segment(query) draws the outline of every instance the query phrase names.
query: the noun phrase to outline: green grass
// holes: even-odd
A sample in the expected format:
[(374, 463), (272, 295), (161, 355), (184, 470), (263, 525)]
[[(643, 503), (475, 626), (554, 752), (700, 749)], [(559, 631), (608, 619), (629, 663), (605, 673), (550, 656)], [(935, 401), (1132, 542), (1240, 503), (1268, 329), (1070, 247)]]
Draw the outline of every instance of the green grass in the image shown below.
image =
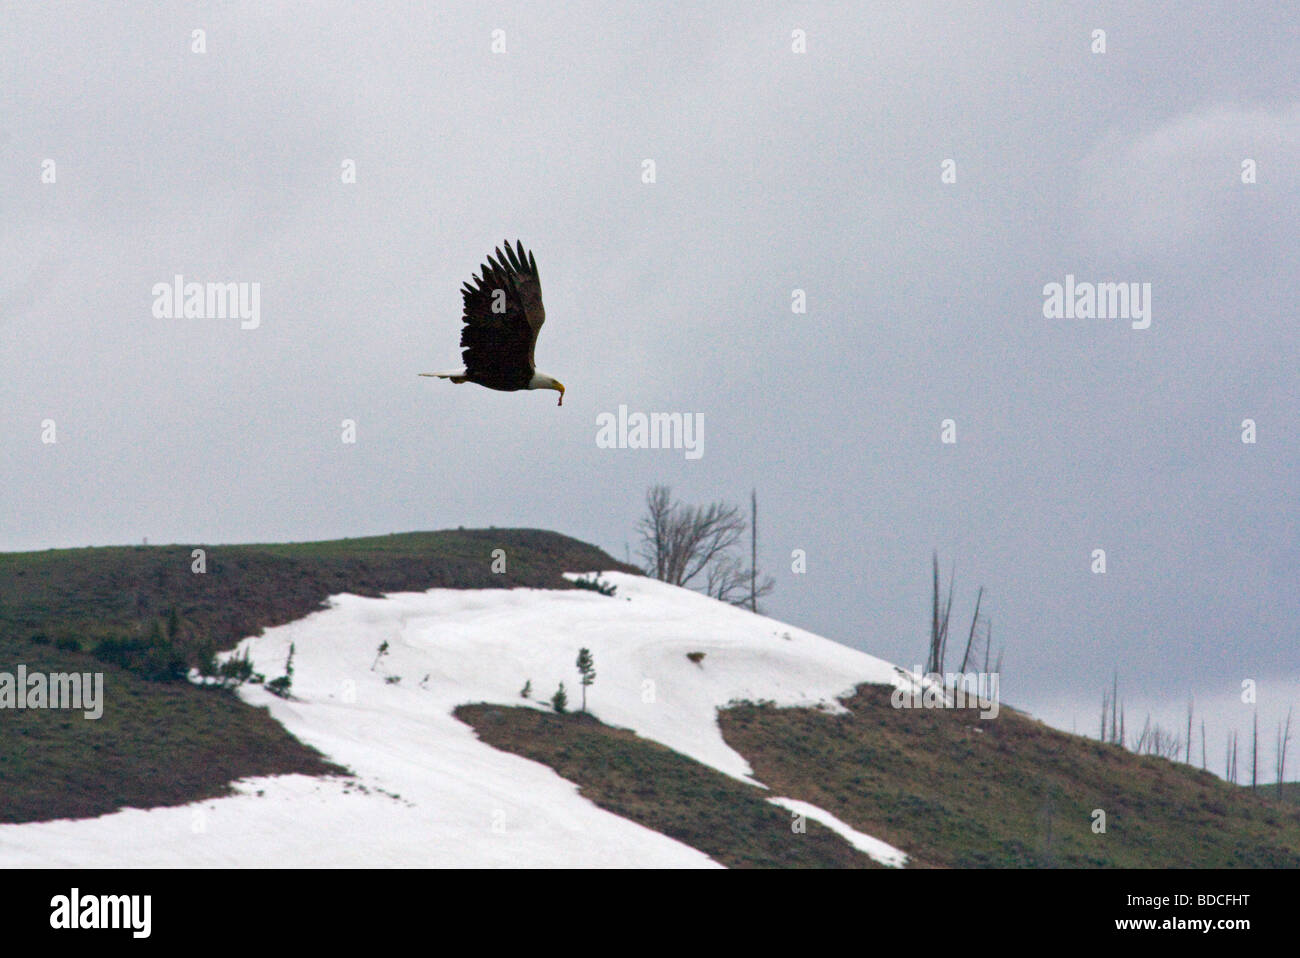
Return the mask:
[[(725, 741), (749, 760), (757, 778), (781, 794), (813, 802), (855, 827), (911, 853), (921, 865), (968, 867), (1300, 867), (1300, 806), (1277, 801), (1276, 788), (1243, 789), (1198, 769), (1061, 732), (1003, 705), (997, 719), (981, 720), (973, 710), (893, 709), (887, 687), (863, 686), (846, 702), (851, 714), (833, 715), (819, 710), (743, 705), (719, 713)], [(1094, 808), (1106, 813), (1106, 833), (1092, 832)]]
[(104, 709), (99, 720), (86, 720), (80, 710), (6, 710), (0, 713), (0, 822), (14, 822), (97, 816), (120, 808), (176, 805), (228, 793), (230, 782), (246, 776), (297, 773), (316, 775), (347, 773), (292, 737), (265, 710), (247, 706), (230, 693), (183, 684), (151, 682), (125, 670), (108, 667), (87, 655), (70, 655), (45, 647), (28, 648), (16, 656), (11, 644), (0, 661), (0, 671), (14, 671), (17, 657), (31, 671), (104, 671)]
[[(445, 588), (571, 587), (561, 572), (626, 568), (596, 548), (558, 534), (535, 530), (502, 529), (449, 531), (277, 545), (111, 547), (0, 554), (0, 671), (15, 672), (20, 663), (32, 671), (104, 672), (104, 715), (90, 722), (79, 712), (0, 710), (0, 823), (100, 815), (120, 808), (174, 805), (225, 794), (235, 778), (289, 773), (324, 774), (343, 773), (290, 735), (263, 710), (247, 706), (231, 694), (182, 682), (147, 681), (140, 672), (94, 658), (93, 651), (106, 639), (153, 640), (174, 607), (181, 626), (172, 646), (192, 664), (206, 648), (231, 649), (242, 638), (312, 613), (334, 592), (365, 594)], [(207, 573), (191, 573), (191, 548), (207, 550)], [(492, 573), (492, 550), (506, 552), (506, 573)]]
[[(188, 641), (210, 640), (221, 650), (267, 626), (287, 623), (315, 611), (329, 594), (346, 591), (373, 597), (385, 592), (447, 588), (572, 588), (560, 572), (627, 568), (598, 549), (562, 535), (538, 530), (496, 529), (415, 533), (308, 543), (221, 546), (193, 545), (111, 547), (0, 554), (0, 637), (28, 638), (41, 632), (52, 641), (68, 640), (87, 650), (100, 638), (121, 634), (143, 636), (175, 606), (182, 617)], [(191, 571), (191, 548), (207, 551), (207, 573), (197, 574)], [(492, 550), (505, 550), (506, 572), (492, 572)]]
[(1285, 782), (1280, 784), (1270, 783), (1259, 787), (1259, 793), (1285, 804), (1300, 806), (1300, 782)]
[[(853, 867), (873, 864), (835, 834), (809, 821), (806, 835), (791, 832), (789, 813), (764, 801), (771, 794), (803, 799), (904, 850), (921, 866), (1082, 867), (1300, 867), (1300, 784), (1244, 789), (1194, 769), (1060, 732), (1004, 706), (996, 721), (953, 710), (894, 710), (884, 688), (864, 686), (848, 701), (850, 715), (744, 704), (719, 712), (721, 732), (772, 792), (749, 787), (627, 730), (610, 728), (587, 716), (478, 705), (457, 710), (486, 742), (550, 765), (601, 806), (700, 849), (721, 863), (741, 867)], [(207, 547), (208, 573), (191, 573), (191, 546), (121, 547), (0, 554), (0, 671), (104, 672), (104, 718), (87, 722), (79, 712), (0, 710), (0, 822), (98, 815), (121, 808), (180, 804), (225, 794), (234, 779), (283, 773), (344, 774), (270, 718), (228, 692), (144, 678), (141, 670), (103, 662), (92, 653), (106, 639), (161, 642), (190, 662), (206, 648), (229, 649), (241, 638), (310, 614), (332, 593), (378, 594), (434, 588), (573, 587), (560, 573), (627, 568), (588, 544), (541, 530), (499, 529), (406, 534), (314, 543)], [(492, 573), (492, 551), (506, 550), (506, 574)], [(1106, 834), (1092, 833), (1092, 810), (1106, 811)], [(174, 640), (163, 638), (173, 608), (180, 626)]]
[[(763, 798), (774, 794), (813, 802), (847, 823), (908, 852), (913, 867), (1300, 867), (1300, 787), (1250, 789), (1231, 785), (1204, 771), (1057, 731), (1004, 705), (995, 720), (980, 720), (976, 710), (894, 710), (886, 687), (862, 685), (846, 703), (850, 714), (745, 703), (718, 712), (726, 743), (745, 756), (769, 792), (753, 789), (626, 730), (610, 728), (587, 716), (557, 716), (531, 709), (476, 705), (456, 712), (490, 745), (548, 764), (603, 808), (681, 840), (732, 866), (861, 865), (834, 843), (801, 843), (789, 834), (788, 812), (775, 816)], [(1093, 832), (1094, 809), (1106, 811), (1106, 832)]]
[(530, 708), (479, 704), (458, 707), (455, 716), (473, 727), (480, 738), (495, 747), (541, 762), (580, 786), (581, 794), (602, 808), (696, 848), (728, 867), (881, 867), (834, 832), (809, 820), (803, 833), (792, 831), (792, 813), (765, 800), (773, 794), (746, 784), (625, 729), (609, 726), (584, 713), (558, 715)]

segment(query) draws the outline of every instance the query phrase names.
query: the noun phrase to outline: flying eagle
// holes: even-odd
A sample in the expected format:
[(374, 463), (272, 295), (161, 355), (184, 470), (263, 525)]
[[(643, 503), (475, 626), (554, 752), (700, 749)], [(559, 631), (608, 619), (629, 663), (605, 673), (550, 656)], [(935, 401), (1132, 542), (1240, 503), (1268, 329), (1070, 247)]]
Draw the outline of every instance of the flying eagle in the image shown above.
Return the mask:
[(507, 240), (504, 254), (499, 246), (480, 269), (482, 277), (474, 276), (463, 287), (463, 326), (460, 343), (465, 368), (457, 371), (419, 375), (448, 379), (457, 384), (471, 382), (496, 390), (553, 389), (560, 393), (558, 405), (562, 405), (565, 387), (553, 377), (537, 372), (534, 357), (535, 344), (545, 318), (537, 266), (533, 255), (525, 251), (520, 241), (513, 249)]

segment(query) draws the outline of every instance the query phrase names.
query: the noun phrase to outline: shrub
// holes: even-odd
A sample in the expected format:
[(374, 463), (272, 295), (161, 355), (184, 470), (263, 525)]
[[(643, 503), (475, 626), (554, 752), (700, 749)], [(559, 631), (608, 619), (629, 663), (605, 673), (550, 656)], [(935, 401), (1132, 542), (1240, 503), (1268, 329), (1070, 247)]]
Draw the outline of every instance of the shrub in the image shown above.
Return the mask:
[(696, 651), (687, 653), (686, 657), (692, 662), (697, 665), (701, 665), (702, 661), (705, 657), (706, 653), (699, 651)]
[(563, 682), (560, 682), (558, 689), (551, 698), (551, 704), (555, 712), (559, 714), (564, 714), (567, 710), (567, 705), (568, 701)]
[(280, 697), (287, 699), (291, 697), (290, 693), (294, 669), (293, 664), (295, 645), (291, 643), (285, 666), (285, 675), (279, 677), (266, 683), (267, 690)]
[(222, 686), (232, 688), (237, 687), (252, 678), (254, 674), (252, 665), (248, 655), (248, 651), (246, 647), (242, 653), (230, 657), (221, 662), (216, 669), (216, 676)]
[(197, 660), (196, 668), (199, 675), (205, 678), (217, 678), (219, 669), (214, 644), (209, 640), (205, 640), (198, 648), (196, 656)]
[(168, 643), (157, 644), (147, 639), (111, 636), (99, 641), (93, 651), (94, 656), (102, 662), (115, 664), (151, 681), (178, 681), (184, 679), (188, 672), (188, 665), (182, 652)]
[(266, 690), (279, 697), (287, 699), (290, 697), (291, 679), (287, 676), (281, 676), (265, 683)]
[(602, 581), (598, 576), (590, 579), (584, 578), (573, 580), (573, 585), (578, 588), (597, 592), (606, 596), (614, 596), (617, 587), (613, 584)]

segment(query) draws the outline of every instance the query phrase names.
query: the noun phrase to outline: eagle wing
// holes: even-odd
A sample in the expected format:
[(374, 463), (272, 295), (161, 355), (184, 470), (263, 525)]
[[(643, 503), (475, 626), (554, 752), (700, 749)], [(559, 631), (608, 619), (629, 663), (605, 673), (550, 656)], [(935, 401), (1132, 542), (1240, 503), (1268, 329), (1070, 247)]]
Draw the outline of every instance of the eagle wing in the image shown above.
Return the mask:
[(481, 276), (475, 275), (462, 288), (464, 304), (461, 343), (466, 372), (474, 378), (505, 382), (518, 382), (521, 389), (535, 372), (535, 343), (545, 317), (536, 263), (532, 253), (526, 253), (520, 241), (514, 249), (507, 241), (504, 254), (499, 246), (480, 269)]

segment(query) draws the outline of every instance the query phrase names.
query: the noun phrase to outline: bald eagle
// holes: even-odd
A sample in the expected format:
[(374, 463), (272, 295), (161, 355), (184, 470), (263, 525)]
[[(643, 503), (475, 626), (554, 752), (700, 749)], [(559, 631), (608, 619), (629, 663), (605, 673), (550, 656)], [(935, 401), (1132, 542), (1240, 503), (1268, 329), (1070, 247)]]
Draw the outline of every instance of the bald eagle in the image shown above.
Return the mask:
[(553, 377), (537, 372), (534, 357), (535, 344), (545, 316), (536, 262), (531, 252), (527, 254), (519, 241), (513, 249), (506, 240), (504, 254), (499, 246), (480, 269), (481, 277), (475, 275), (462, 287), (464, 324), (460, 340), (464, 368), (456, 371), (419, 375), (448, 379), (457, 384), (471, 382), (496, 390), (553, 389), (560, 393), (558, 405), (562, 405), (565, 387)]

